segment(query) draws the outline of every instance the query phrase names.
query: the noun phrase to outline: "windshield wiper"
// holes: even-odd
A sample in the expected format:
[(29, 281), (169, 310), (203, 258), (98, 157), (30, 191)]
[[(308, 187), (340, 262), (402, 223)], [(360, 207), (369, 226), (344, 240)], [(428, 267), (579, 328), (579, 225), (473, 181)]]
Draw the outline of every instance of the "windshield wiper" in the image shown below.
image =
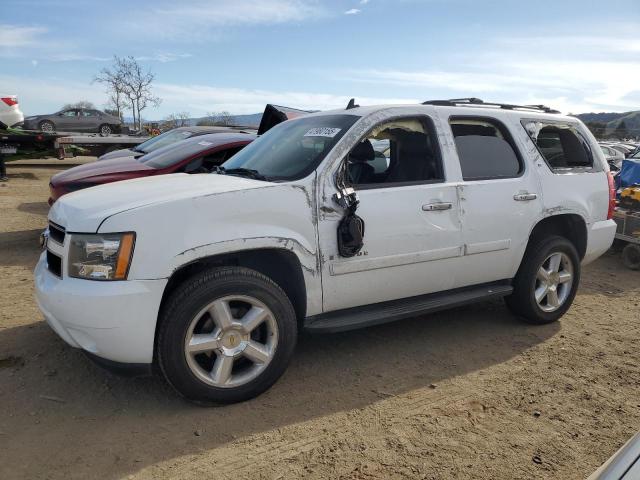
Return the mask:
[(254, 179), (258, 180), (267, 181), (267, 177), (262, 174), (258, 171), (253, 169), (241, 168), (233, 168), (227, 169), (221, 166), (217, 166), (212, 173), (215, 173), (225, 175), (230, 175), (245, 176)]

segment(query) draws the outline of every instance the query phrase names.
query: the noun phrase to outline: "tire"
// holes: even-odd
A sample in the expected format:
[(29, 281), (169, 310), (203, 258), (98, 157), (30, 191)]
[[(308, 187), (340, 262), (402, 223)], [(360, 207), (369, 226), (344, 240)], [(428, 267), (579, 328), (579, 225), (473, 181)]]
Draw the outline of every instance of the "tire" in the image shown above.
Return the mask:
[[(576, 294), (579, 283), (581, 270), (580, 261), (576, 248), (569, 240), (560, 236), (551, 236), (539, 240), (528, 247), (525, 256), (514, 281), (514, 290), (512, 294), (505, 298), (507, 305), (513, 313), (521, 317), (525, 322), (535, 324), (546, 324), (556, 321), (565, 314), (570, 307)], [(543, 295), (539, 303), (535, 294)], [(558, 263), (558, 268), (554, 270), (555, 263), (551, 265), (552, 261)], [(540, 270), (545, 269), (546, 276)]]
[(99, 133), (101, 137), (108, 137), (112, 132), (112, 127), (107, 124), (103, 124), (98, 127), (98, 133)]
[(43, 132), (47, 133), (51, 133), (55, 132), (55, 126), (52, 121), (44, 120), (46, 121), (41, 121), (38, 125), (38, 129)]
[[(250, 399), (269, 389), (284, 372), (292, 357), (297, 340), (297, 320), (292, 304), (280, 287), (267, 277), (253, 270), (241, 267), (220, 267), (208, 270), (189, 278), (171, 294), (160, 314), (156, 351), (159, 366), (169, 384), (182, 396), (197, 403), (234, 403)], [(249, 320), (265, 317), (252, 330), (248, 330)]]
[(628, 269), (635, 270), (640, 270), (640, 246), (634, 244), (628, 243), (624, 248), (621, 255), (623, 263)]

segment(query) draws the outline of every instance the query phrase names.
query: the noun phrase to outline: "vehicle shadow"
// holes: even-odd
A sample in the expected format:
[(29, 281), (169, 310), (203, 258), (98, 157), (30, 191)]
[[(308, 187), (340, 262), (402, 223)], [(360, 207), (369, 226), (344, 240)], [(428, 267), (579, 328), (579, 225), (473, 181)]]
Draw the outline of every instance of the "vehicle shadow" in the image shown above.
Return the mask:
[(19, 211), (31, 214), (35, 214), (47, 217), (50, 207), (47, 202), (24, 202), (17, 207), (18, 211)]
[(39, 229), (26, 230), (11, 232), (0, 232), (0, 266), (21, 266), (33, 268), (37, 262), (39, 251), (39, 237), (46, 225), (43, 221), (43, 227)]
[(373, 405), (380, 400), (438, 384), (448, 379), (504, 362), (556, 334), (560, 324), (533, 327), (520, 323), (498, 302), (490, 302), (342, 334), (301, 337), (290, 368), (273, 388), (256, 399), (240, 404), (211, 408), (197, 407), (180, 398), (159, 378), (124, 378), (115, 376), (92, 364), (84, 355), (63, 343), (43, 322), (0, 330), (0, 373), (0, 399), (5, 413), (0, 416), (0, 442), (6, 444), (0, 451), (0, 478), (26, 477), (69, 478), (119, 478), (165, 460), (216, 448), (250, 435), (304, 422), (310, 419)]

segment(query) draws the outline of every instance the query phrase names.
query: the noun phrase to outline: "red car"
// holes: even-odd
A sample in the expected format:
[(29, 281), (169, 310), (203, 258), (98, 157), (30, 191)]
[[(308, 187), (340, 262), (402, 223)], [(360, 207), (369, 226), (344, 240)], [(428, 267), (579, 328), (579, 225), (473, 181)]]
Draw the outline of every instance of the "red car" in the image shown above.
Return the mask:
[(127, 157), (101, 161), (78, 166), (54, 175), (51, 179), (49, 205), (53, 204), (61, 196), (71, 192), (97, 185), (136, 178), (173, 173), (209, 173), (255, 139), (256, 135), (244, 133), (214, 133), (190, 138), (171, 144), (139, 157)]

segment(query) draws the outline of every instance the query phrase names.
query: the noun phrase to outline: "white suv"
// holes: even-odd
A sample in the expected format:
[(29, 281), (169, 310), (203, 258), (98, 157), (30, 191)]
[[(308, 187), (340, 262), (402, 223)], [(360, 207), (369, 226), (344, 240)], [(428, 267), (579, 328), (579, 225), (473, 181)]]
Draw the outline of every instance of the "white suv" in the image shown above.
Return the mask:
[(266, 390), (281, 376), (291, 359), (299, 331), (332, 332), (368, 326), (486, 299), (505, 297), (508, 308), (526, 321), (539, 324), (556, 321), (569, 309), (578, 288), (581, 268), (608, 250), (614, 238), (612, 182), (605, 159), (595, 139), (578, 119), (557, 114), (545, 107), (518, 107), (464, 99), (403, 106), (349, 107), (345, 110), (317, 113), (280, 124), (227, 161), (215, 175), (178, 174), (108, 184), (66, 195), (52, 207), (46, 247), (35, 270), (37, 301), (48, 322), (63, 339), (105, 365), (130, 370), (149, 370), (156, 365), (175, 389), (189, 399), (207, 402), (233, 402), (248, 399)]

